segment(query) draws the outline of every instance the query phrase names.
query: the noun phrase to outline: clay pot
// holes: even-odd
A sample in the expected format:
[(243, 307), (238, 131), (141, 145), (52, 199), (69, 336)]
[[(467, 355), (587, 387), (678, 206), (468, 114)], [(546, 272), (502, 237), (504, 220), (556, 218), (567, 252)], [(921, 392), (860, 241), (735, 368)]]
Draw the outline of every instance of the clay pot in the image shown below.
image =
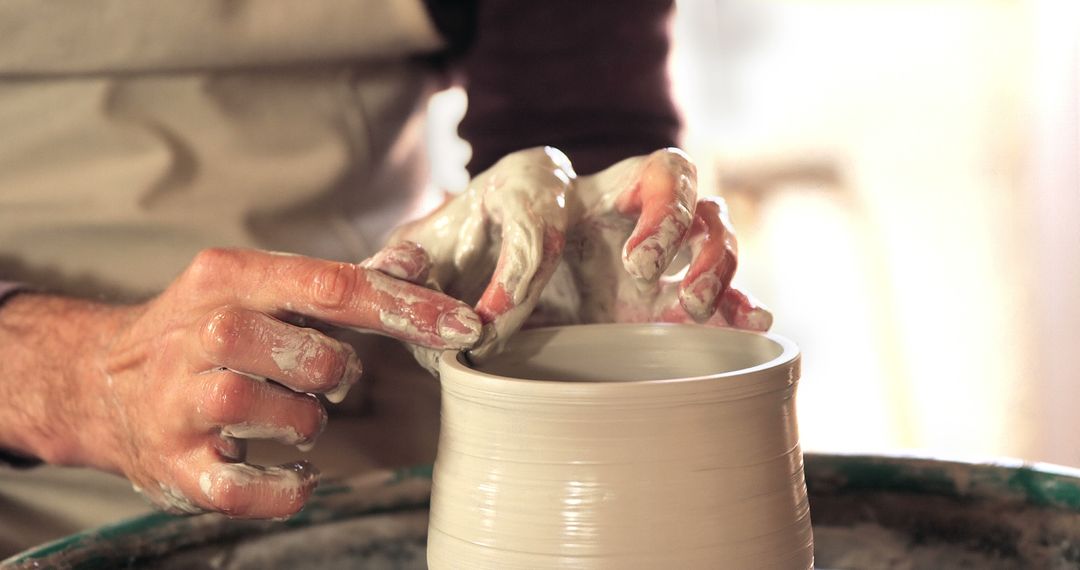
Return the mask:
[(441, 434), (435, 466), (428, 543), (428, 562), (431, 569), (588, 568), (812, 568), (812, 534), (795, 415), (794, 396), (799, 373), (799, 351), (793, 343), (777, 336), (694, 325), (592, 325), (542, 329), (518, 333), (503, 353), (471, 366), (463, 355), (446, 352), (441, 359), (442, 403)]

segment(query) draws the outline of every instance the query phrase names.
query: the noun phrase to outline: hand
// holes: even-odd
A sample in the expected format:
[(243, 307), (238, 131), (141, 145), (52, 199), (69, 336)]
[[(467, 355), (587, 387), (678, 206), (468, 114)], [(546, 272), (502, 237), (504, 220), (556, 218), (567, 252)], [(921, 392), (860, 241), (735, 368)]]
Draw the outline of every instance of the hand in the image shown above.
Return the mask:
[[(485, 335), (474, 353), (481, 355), (495, 349), (527, 321), (531, 325), (635, 321), (696, 322), (766, 331), (772, 323), (771, 314), (748, 295), (730, 284), (737, 264), (737, 243), (721, 199), (696, 200), (696, 169), (683, 152), (672, 148), (625, 160), (595, 175), (577, 178), (563, 155), (546, 147), (513, 153), (473, 180), (467, 192), (449, 200), (436, 212), (397, 231), (387, 247), (363, 265), (409, 282), (423, 284), (474, 304), (485, 323)], [(663, 276), (680, 249), (692, 260), (682, 278)], [(434, 373), (437, 366), (438, 351), (412, 347), (419, 361)]]
[[(557, 265), (563, 250), (567, 225), (566, 194), (574, 175), (566, 157), (553, 148), (535, 148), (511, 154), (474, 179), (464, 193), (447, 201), (439, 210), (422, 219), (402, 227), (392, 236), (389, 247), (365, 262), (364, 266), (410, 282), (424, 284), (474, 305), (484, 324), (484, 335), (476, 351), (482, 353), (495, 349), (521, 326), (531, 313)], [(439, 352), (413, 346), (413, 350), (419, 361), (432, 371), (436, 365)]]
[[(678, 149), (663, 149), (646, 156), (624, 160), (595, 175), (578, 178), (572, 195), (572, 226), (567, 238), (566, 265), (543, 304), (549, 321), (577, 318), (576, 322), (698, 322), (756, 330), (766, 330), (771, 326), (772, 314), (730, 283), (737, 267), (737, 243), (722, 199), (697, 199), (696, 169), (688, 157)], [(681, 250), (689, 262), (684, 276), (663, 276)]]
[(318, 472), (305, 462), (275, 467), (261, 467), (245, 464), (242, 438), (273, 438), (288, 444), (310, 445), (323, 429), (327, 415), (315, 393), (337, 402), (359, 377), (362, 367), (351, 347), (317, 331), (294, 324), (307, 318), (338, 326), (371, 330), (434, 349), (469, 348), (479, 339), (480, 321), (467, 305), (446, 296), (355, 265), (245, 250), (211, 250), (202, 253), (164, 293), (140, 306), (112, 309), (102, 321), (111, 340), (101, 354), (90, 359), (91, 379), (82, 385), (78, 418), (78, 454), (67, 461), (122, 473), (153, 502), (173, 512), (216, 511), (242, 518), (283, 517), (299, 511), (317, 483)]

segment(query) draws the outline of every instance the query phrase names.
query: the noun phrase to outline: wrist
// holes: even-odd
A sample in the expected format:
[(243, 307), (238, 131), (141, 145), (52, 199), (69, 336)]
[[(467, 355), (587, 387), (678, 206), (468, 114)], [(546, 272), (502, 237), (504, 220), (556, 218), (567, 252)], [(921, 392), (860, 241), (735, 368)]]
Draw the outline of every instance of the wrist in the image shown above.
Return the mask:
[(97, 438), (93, 402), (102, 398), (100, 375), (96, 362), (104, 344), (110, 335), (116, 309), (99, 303), (36, 293), (22, 293), (8, 300), (0, 311), (0, 447), (17, 454), (40, 458), (48, 463), (62, 465), (104, 467), (100, 450), (103, 442)]

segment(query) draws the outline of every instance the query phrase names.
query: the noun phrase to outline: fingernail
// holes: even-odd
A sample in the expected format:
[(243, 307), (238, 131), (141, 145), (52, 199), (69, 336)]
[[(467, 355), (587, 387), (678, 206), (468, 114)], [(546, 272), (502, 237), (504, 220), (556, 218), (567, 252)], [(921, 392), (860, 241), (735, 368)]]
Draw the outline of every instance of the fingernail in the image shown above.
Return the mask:
[(336, 404), (341, 403), (345, 398), (352, 386), (357, 383), (362, 375), (362, 365), (357, 355), (350, 350), (345, 369), (341, 381), (338, 386), (329, 391), (324, 393), (327, 400)]
[(305, 453), (311, 451), (314, 447), (319, 436), (323, 433), (328, 422), (328, 415), (326, 409), (321, 405), (319, 409), (321, 413), (320, 425), (316, 433), (312, 436), (310, 440), (294, 443), (298, 450)]
[(461, 307), (445, 313), (438, 318), (437, 327), (439, 336), (451, 346), (465, 348), (472, 346), (480, 339), (482, 324), (478, 316), (471, 309)]

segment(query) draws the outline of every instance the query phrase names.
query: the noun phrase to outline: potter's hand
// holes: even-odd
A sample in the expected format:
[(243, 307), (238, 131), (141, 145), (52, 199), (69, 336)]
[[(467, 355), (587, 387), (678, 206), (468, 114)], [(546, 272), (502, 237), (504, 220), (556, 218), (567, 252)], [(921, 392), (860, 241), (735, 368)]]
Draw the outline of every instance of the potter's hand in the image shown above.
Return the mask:
[[(567, 239), (565, 259), (537, 315), (539, 322), (633, 322), (637, 321), (698, 322), (757, 330), (768, 330), (773, 317), (742, 291), (730, 285), (737, 263), (737, 244), (722, 200), (696, 198), (696, 169), (687, 156), (677, 149), (664, 149), (648, 155), (624, 160), (599, 173), (577, 179), (570, 204), (572, 223)], [(690, 261), (686, 273), (681, 278), (663, 276), (678, 252), (682, 250)]]
[[(397, 230), (388, 247), (362, 264), (398, 278), (438, 289), (456, 298), (473, 303), (485, 326), (481, 344), (474, 352), (482, 353), (494, 349), (520, 327), (531, 313), (557, 265), (564, 246), (567, 218), (563, 201), (574, 175), (565, 156), (553, 148), (535, 148), (510, 154), (472, 180), (466, 192), (449, 200), (437, 212)], [(439, 352), (421, 347), (411, 346), (416, 358), (429, 369), (434, 369)]]
[(79, 403), (70, 415), (78, 442), (69, 454), (46, 457), (61, 463), (87, 465), (123, 474), (153, 502), (173, 512), (216, 511), (243, 518), (283, 517), (299, 511), (317, 483), (317, 472), (305, 462), (275, 467), (259, 467), (245, 464), (243, 438), (269, 438), (300, 446), (310, 445), (323, 429), (327, 415), (315, 393), (337, 402), (360, 375), (361, 365), (351, 347), (315, 330), (290, 324), (307, 318), (342, 327), (366, 329), (434, 348), (468, 348), (479, 338), (479, 319), (467, 305), (438, 293), (355, 265), (247, 250), (210, 250), (200, 253), (183, 274), (159, 296), (139, 306), (112, 308), (100, 314), (102, 349), (83, 364), (90, 374), (68, 398)]

